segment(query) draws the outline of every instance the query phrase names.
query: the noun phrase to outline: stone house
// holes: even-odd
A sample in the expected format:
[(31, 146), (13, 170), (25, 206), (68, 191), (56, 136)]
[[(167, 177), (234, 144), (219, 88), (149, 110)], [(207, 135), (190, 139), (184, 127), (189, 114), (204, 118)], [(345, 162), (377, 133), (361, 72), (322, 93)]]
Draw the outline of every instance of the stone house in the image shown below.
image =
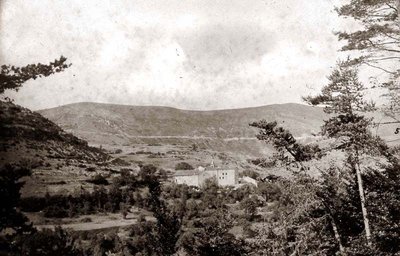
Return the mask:
[(199, 167), (194, 170), (180, 170), (176, 171), (173, 177), (173, 181), (179, 184), (185, 184), (191, 186), (195, 186), (199, 187), (204, 184), (205, 180), (214, 178), (219, 186), (235, 186), (238, 182), (238, 174), (237, 170), (233, 169), (217, 168), (213, 167), (209, 167), (205, 168), (203, 167)]

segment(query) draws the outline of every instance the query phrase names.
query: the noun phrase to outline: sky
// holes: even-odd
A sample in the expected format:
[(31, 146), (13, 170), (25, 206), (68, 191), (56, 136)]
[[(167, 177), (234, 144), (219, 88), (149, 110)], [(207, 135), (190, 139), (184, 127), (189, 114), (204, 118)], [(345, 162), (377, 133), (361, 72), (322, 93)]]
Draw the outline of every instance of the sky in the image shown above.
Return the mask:
[(62, 72), (49, 77), (27, 82), (18, 92), (7, 91), (6, 95), (14, 99), (16, 103), (34, 110), (53, 107), (76, 102), (98, 102), (135, 105), (152, 105), (201, 110), (237, 108), (292, 102), (301, 103), (301, 97), (315, 93), (326, 83), (327, 77), (337, 61), (340, 44), (333, 32), (345, 27), (344, 22), (335, 14), (334, 7), (340, 4), (339, 0), (144, 0), (0, 0), (0, 63), (21, 66), (33, 63), (49, 63), (63, 54), (73, 66)]

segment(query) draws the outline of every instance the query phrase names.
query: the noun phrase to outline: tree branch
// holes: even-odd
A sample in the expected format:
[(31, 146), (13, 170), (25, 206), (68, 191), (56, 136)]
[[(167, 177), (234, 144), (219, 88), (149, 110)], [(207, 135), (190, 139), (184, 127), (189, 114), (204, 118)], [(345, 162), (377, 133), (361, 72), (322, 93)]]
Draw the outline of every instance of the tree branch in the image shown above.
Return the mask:
[(373, 65), (369, 63), (364, 61), (363, 64), (364, 64), (371, 67), (375, 68), (390, 74), (395, 75), (396, 73), (397, 72), (390, 71), (381, 67)]

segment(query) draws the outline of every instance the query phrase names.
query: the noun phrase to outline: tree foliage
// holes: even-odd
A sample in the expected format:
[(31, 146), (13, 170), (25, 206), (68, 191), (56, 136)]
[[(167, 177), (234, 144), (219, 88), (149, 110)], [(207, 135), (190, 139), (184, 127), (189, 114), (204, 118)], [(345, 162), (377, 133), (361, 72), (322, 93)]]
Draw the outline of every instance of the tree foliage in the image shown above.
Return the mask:
[(264, 120), (259, 121), (251, 123), (250, 126), (255, 127), (260, 129), (257, 138), (268, 143), (271, 143), (278, 152), (280, 160), (288, 159), (288, 154), (295, 162), (299, 163), (313, 159), (315, 157), (321, 157), (321, 151), (317, 145), (305, 145), (299, 144), (291, 133), (287, 130), (277, 125), (277, 122), (268, 122)]
[(149, 192), (149, 209), (153, 214), (156, 220), (155, 224), (143, 220), (136, 225), (132, 230), (133, 242), (129, 244), (131, 252), (136, 253), (143, 253), (146, 255), (173, 255), (177, 250), (177, 242), (179, 238), (182, 224), (182, 212), (176, 211), (172, 211), (166, 202), (161, 198), (161, 185), (156, 167), (152, 165), (146, 165), (141, 167), (139, 174), (139, 178), (136, 182), (137, 186), (146, 187)]
[(24, 184), (20, 179), (25, 176), (30, 175), (30, 170), (24, 167), (17, 166), (8, 164), (0, 169), (0, 197), (2, 201), (0, 205), (0, 233), (8, 228), (13, 230), (14, 233), (20, 234), (30, 230), (31, 226), (27, 224), (28, 219), (23, 215), (19, 209), (20, 197), (20, 190)]
[(194, 168), (193, 166), (186, 162), (180, 162), (175, 165), (175, 170), (193, 170)]
[(258, 201), (256, 197), (248, 197), (246, 198), (240, 202), (240, 204), (241, 208), (245, 211), (246, 217), (249, 221), (253, 220), (257, 213)]
[(28, 235), (21, 236), (16, 243), (18, 246), (18, 252), (14, 255), (46, 256), (60, 255), (71, 256), (78, 256), (83, 254), (80, 250), (75, 247), (75, 239), (72, 238), (71, 234), (59, 227), (54, 230), (47, 229), (40, 231), (36, 231)]
[(399, 82), (400, 74), (400, 4), (398, 0), (351, 0), (350, 2), (339, 7), (337, 11), (340, 16), (356, 20), (360, 29), (351, 32), (343, 31), (337, 33), (339, 40), (345, 42), (342, 51), (349, 51), (353, 57), (346, 64), (353, 66), (365, 65), (387, 73), (386, 79), (380, 85), (388, 89), (387, 95), (391, 101), (388, 110), (392, 112), (398, 112), (400, 105), (400, 99), (399, 92), (400, 86)]
[(189, 255), (198, 256), (216, 255), (225, 256), (234, 256), (245, 255), (246, 251), (244, 242), (228, 232), (232, 225), (232, 220), (229, 215), (229, 213), (221, 209), (209, 212), (209, 215), (203, 218), (193, 221), (187, 231), (182, 236), (180, 240), (180, 245)]
[(51, 75), (55, 73), (61, 72), (71, 66), (71, 64), (67, 64), (67, 58), (61, 55), (61, 57), (48, 64), (36, 63), (38, 64), (30, 64), (26, 66), (22, 67), (18, 67), (11, 65), (2, 65), (0, 73), (0, 94), (4, 93), (6, 89), (18, 91), (21, 86), (27, 81), (31, 79), (35, 80), (36, 79), (42, 77), (46, 77)]
[(311, 105), (322, 105), (326, 113), (332, 115), (329, 119), (324, 121), (322, 129), (322, 134), (330, 138), (334, 138), (344, 140), (340, 147), (345, 149), (362, 151), (363, 150), (367, 151), (375, 148), (378, 138), (374, 138), (369, 130), (369, 128), (372, 123), (372, 119), (367, 118), (360, 113), (369, 112), (376, 110), (374, 102), (368, 102), (364, 100), (365, 86), (358, 80), (358, 73), (356, 69), (346, 66), (344, 62), (339, 62), (336, 68), (328, 78), (330, 82), (321, 89), (321, 94), (314, 96), (308, 96), (303, 99)]
[[(285, 188), (281, 190), (276, 215), (276, 222), (271, 223), (259, 231), (258, 241), (267, 245), (264, 249), (260, 248), (261, 253), (301, 255), (316, 254), (332, 255), (338, 252), (343, 254), (376, 255), (398, 252), (397, 242), (399, 238), (397, 220), (394, 216), (397, 212), (398, 202), (397, 196), (393, 191), (397, 186), (398, 161), (383, 141), (369, 132), (372, 121), (362, 113), (375, 110), (374, 104), (364, 100), (364, 85), (359, 82), (357, 70), (341, 61), (329, 77), (329, 83), (323, 87), (319, 95), (304, 98), (311, 105), (322, 105), (329, 115), (321, 129), (321, 135), (333, 142), (333, 147), (324, 148), (323, 152), (334, 152), (345, 156), (343, 163), (331, 163), (329, 168), (322, 169), (320, 178), (316, 180), (305, 173), (295, 173), (293, 182), (281, 183)], [(291, 134), (273, 122), (269, 123), (263, 121), (252, 125), (261, 129), (258, 139), (271, 143), (278, 152), (288, 153), (301, 166), (321, 154), (308, 154), (322, 150), (313, 151), (297, 142)], [(388, 207), (383, 206), (379, 196), (391, 201)], [(377, 161), (376, 165), (366, 164), (365, 159), (368, 157)], [(295, 192), (290, 193), (294, 188)]]
[(11, 165), (7, 164), (0, 169), (0, 197), (2, 201), (0, 205), (0, 255), (46, 255), (82, 255), (80, 250), (75, 248), (75, 240), (65, 231), (60, 228), (54, 230), (45, 230), (39, 231), (32, 227), (28, 219), (20, 210), (20, 190), (25, 182), (20, 181), (21, 178), (30, 175), (31, 171), (28, 168), (15, 165)]

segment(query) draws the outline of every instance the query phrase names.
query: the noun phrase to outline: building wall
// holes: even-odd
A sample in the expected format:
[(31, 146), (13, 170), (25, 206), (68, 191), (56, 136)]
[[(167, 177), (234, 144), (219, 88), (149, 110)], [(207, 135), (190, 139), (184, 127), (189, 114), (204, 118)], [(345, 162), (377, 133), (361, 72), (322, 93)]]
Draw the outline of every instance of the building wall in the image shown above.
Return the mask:
[(232, 169), (230, 170), (218, 170), (217, 177), (218, 185), (223, 186), (235, 186), (233, 185), (237, 184), (237, 171)]
[(187, 176), (175, 176), (174, 178), (176, 183), (179, 184), (187, 184), (189, 186), (199, 186), (200, 184), (199, 179), (199, 175), (189, 175)]
[(215, 178), (217, 178), (217, 171), (215, 170), (207, 170), (200, 172), (199, 177), (199, 182), (201, 185), (205, 183), (204, 182), (208, 179)]
[(238, 183), (238, 176), (237, 171), (233, 169), (228, 170), (213, 169), (215, 170), (205, 170), (201, 172), (197, 175), (184, 175), (176, 176), (174, 177), (174, 181), (178, 184), (186, 184), (190, 186), (201, 186), (206, 180), (211, 178), (215, 178), (219, 186), (233, 186)]
[(227, 168), (226, 170), (220, 169), (215, 169), (211, 170), (206, 170), (200, 173), (199, 176), (200, 176), (199, 181), (200, 184), (204, 183), (205, 180), (210, 178), (215, 177), (216, 180), (219, 186), (233, 186), (238, 183), (238, 178), (237, 171), (233, 169), (228, 170)]

